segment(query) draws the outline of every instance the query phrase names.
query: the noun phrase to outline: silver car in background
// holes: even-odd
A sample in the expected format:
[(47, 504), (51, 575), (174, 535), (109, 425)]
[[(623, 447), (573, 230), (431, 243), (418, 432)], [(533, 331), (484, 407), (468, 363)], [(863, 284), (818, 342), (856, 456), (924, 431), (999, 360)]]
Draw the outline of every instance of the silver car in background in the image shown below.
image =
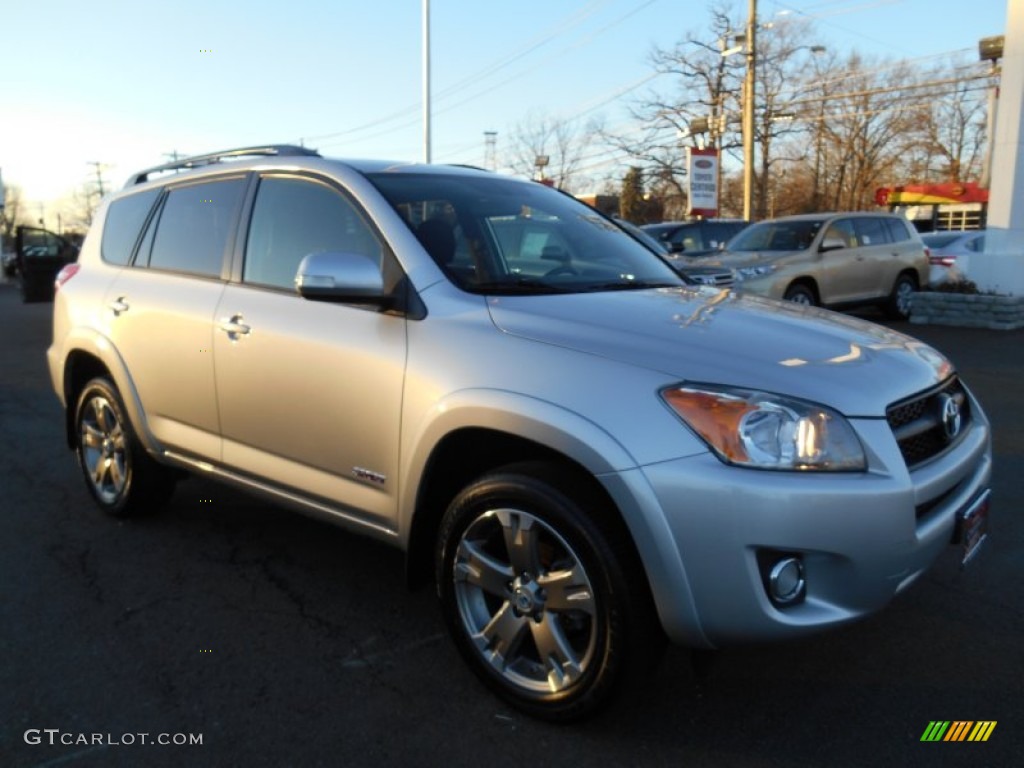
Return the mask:
[(65, 409), (65, 434), (95, 504), (114, 517), (147, 512), (166, 502), (184, 471), (219, 480), (402, 548), (413, 579), (432, 579), (452, 640), (476, 675), (507, 702), (535, 716), (562, 721), (590, 714), (649, 663), (664, 638), (696, 648), (802, 637), (860, 619), (884, 607), (946, 552), (967, 562), (985, 539), (991, 465), (990, 424), (952, 364), (936, 350), (898, 332), (826, 311), (685, 283), (667, 264), (609, 220), (568, 196), (542, 185), (468, 168), (324, 159), (311, 150), (277, 145), (210, 154), (143, 171), (101, 205), (78, 260), (59, 274), (48, 363), (54, 389)]

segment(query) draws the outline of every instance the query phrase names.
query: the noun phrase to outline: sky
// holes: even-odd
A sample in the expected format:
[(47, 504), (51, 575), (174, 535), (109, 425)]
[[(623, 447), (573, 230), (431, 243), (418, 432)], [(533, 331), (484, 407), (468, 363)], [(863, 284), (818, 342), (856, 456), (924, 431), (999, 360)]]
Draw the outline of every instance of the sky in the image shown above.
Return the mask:
[[(180, 0), (173, 4), (100, 0), (8, 0), (0, 14), (3, 33), (0, 79), (0, 171), (5, 184), (20, 186), (29, 209), (51, 228), (74, 192), (97, 182), (97, 164), (106, 190), (122, 186), (131, 172), (168, 161), (172, 153), (189, 154), (268, 143), (304, 143), (325, 155), (417, 161), (424, 157), (422, 109), (422, 0), (292, 0), (286, 3), (261, 0)], [(484, 131), (496, 131), (499, 156), (518, 124), (546, 118), (585, 121), (597, 117), (612, 129), (626, 124), (629, 104), (667, 83), (654, 75), (649, 56), (655, 47), (669, 48), (690, 33), (710, 32), (709, 7), (723, 0), (525, 0), (501, 4), (479, 0), (430, 0), (433, 161), (485, 165)], [(855, 51), (872, 58), (939, 62), (955, 53), (974, 62), (979, 38), (1004, 33), (1009, 0), (757, 0), (759, 22), (811, 21), (817, 43), (840, 55)], [(748, 0), (724, 1), (743, 19)]]

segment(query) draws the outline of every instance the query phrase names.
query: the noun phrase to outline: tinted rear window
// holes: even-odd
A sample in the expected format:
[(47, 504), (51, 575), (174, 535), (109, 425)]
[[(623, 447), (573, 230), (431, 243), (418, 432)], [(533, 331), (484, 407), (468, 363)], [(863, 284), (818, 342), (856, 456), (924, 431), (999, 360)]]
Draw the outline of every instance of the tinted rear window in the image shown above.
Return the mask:
[(102, 260), (112, 264), (127, 265), (140, 232), (155, 201), (159, 194), (160, 189), (152, 189), (140, 193), (131, 195), (112, 201), (108, 208), (107, 216), (104, 226), (101, 247)]

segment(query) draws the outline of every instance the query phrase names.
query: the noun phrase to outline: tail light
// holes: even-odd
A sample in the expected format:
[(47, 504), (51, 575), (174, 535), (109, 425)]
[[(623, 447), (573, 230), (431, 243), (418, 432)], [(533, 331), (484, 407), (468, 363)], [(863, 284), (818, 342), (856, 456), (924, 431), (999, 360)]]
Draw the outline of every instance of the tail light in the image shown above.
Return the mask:
[(935, 266), (951, 267), (954, 266), (956, 260), (955, 256), (947, 255), (929, 255), (929, 264)]
[(65, 265), (58, 273), (55, 279), (55, 289), (58, 290), (79, 271), (80, 265), (76, 262)]

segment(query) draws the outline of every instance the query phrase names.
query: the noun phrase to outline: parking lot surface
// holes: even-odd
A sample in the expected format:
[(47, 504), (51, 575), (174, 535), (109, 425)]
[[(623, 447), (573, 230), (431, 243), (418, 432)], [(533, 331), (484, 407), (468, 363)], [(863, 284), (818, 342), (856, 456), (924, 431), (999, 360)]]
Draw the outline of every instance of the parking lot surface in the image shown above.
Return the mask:
[[(15, 285), (0, 282), (0, 426), (5, 454), (0, 473), (0, 766), (437, 766), (788, 766), (1019, 765), (1024, 744), (1024, 333), (892, 324), (947, 353), (983, 404), (994, 426), (995, 465), (990, 539), (980, 557), (962, 572), (952, 547), (927, 576), (868, 621), (808, 641), (700, 654), (695, 664), (685, 649), (671, 649), (641, 695), (622, 701), (592, 721), (564, 727), (534, 722), (499, 703), (474, 679), (444, 635), (431, 589), (406, 590), (401, 553), (199, 479), (181, 484), (170, 506), (158, 515), (128, 522), (105, 519), (92, 505), (63, 438), (60, 407), (48, 384), (44, 352), (49, 342), (51, 305), (20, 303)], [(996, 721), (988, 742), (921, 742), (931, 721)]]

